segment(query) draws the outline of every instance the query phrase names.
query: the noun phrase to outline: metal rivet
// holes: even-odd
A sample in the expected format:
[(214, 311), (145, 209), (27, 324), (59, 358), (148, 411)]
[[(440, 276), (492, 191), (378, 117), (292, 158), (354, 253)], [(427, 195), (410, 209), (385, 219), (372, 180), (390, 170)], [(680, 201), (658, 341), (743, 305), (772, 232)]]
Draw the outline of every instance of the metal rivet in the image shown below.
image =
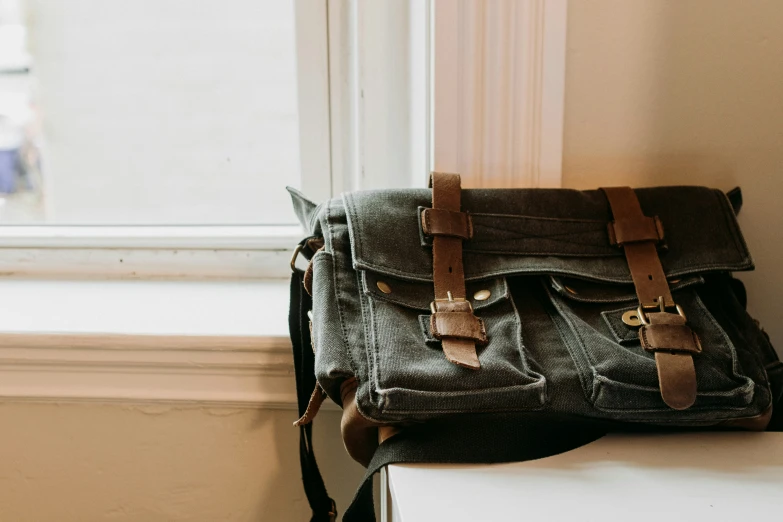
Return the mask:
[(633, 327), (637, 327), (642, 325), (642, 321), (639, 317), (639, 314), (637, 310), (629, 310), (623, 314), (622, 319), (623, 323), (629, 326)]
[(392, 292), (392, 290), (390, 286), (386, 283), (382, 281), (377, 281), (376, 285), (380, 291), (386, 294), (388, 294)]
[(491, 295), (491, 294), (490, 290), (485, 289), (477, 291), (474, 295), (474, 300), (480, 301), (484, 301), (488, 299)]

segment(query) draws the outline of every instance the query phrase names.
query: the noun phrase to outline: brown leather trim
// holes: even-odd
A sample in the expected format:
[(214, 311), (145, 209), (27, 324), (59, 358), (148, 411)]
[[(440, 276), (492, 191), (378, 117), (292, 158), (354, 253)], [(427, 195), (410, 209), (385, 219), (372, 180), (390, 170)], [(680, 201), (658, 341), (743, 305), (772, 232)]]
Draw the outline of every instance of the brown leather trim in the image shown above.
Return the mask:
[(475, 343), (486, 344), (488, 341), (483, 321), (472, 314), (472, 312), (450, 312), (446, 313), (435, 313), (431, 315), (430, 326), (431, 332), (434, 338), (441, 339), (445, 337), (449, 337), (472, 340)]
[(625, 219), (619, 220), (609, 223), (610, 243), (618, 245), (623, 245), (629, 243), (644, 241), (651, 241), (658, 242), (663, 240), (662, 226), (659, 219), (657, 217), (645, 217), (642, 219)]
[(324, 247), (325, 242), (323, 237), (314, 238), (308, 239), (306, 243), (308, 247), (312, 252), (316, 252)]
[(645, 325), (640, 328), (639, 335), (643, 349), (650, 351), (657, 351), (661, 350), (668, 351), (694, 353), (700, 353), (702, 350), (699, 340), (695, 333), (688, 327), (684, 325), (680, 326), (674, 325), (653, 325)]
[(694, 404), (697, 394), (697, 389), (693, 359), (690, 354), (670, 353), (658, 351), (655, 355), (661, 395), (665, 403), (671, 408), (677, 410), (685, 410)]
[(441, 341), (442, 349), (447, 360), (458, 366), (473, 370), (480, 369), (480, 362), (477, 354), (474, 340), (455, 338), (443, 338)]
[(294, 422), (294, 426), (298, 427), (312, 422), (316, 416), (327, 396), (320, 384), (316, 382), (315, 388), (311, 395), (305, 412), (298, 420)]
[[(445, 303), (465, 301), (466, 295), (462, 254), (462, 238), (437, 234), (433, 239), (433, 278), (435, 299), (433, 312), (438, 313), (453, 313), (453, 308), (445, 305)], [(453, 213), (460, 213), (461, 199), (461, 185), (459, 174), (431, 173), (432, 209), (447, 211)], [(443, 336), (441, 342), (444, 354), (448, 360), (460, 366), (472, 369), (479, 369), (480, 365), (473, 340), (447, 336)], [(462, 328), (458, 327), (449, 321), (450, 329), (469, 332), (472, 327), (472, 320)], [(467, 316), (461, 316), (463, 320), (468, 321)]]
[(773, 406), (771, 405), (760, 414), (756, 416), (727, 420), (720, 423), (719, 426), (724, 427), (735, 428), (753, 431), (762, 431), (766, 430), (771, 420), (773, 412)]
[(651, 324), (642, 326), (639, 331), (639, 337), (641, 342), (642, 348), (648, 351), (658, 351), (681, 352), (696, 354), (701, 352), (702, 348), (699, 340), (697, 336), (690, 328), (685, 325), (663, 324)]
[(312, 296), (313, 271), (313, 264), (312, 259), (308, 264), (303, 277), (303, 286), (308, 295)]
[(679, 410), (686, 409), (695, 403), (697, 395), (696, 373), (691, 353), (699, 353), (702, 349), (698, 338), (686, 324), (685, 319), (678, 313), (670, 313), (665, 310), (676, 307), (655, 244), (663, 239), (663, 228), (658, 220), (644, 215), (635, 192), (629, 187), (602, 188), (608, 200), (615, 221), (609, 227), (611, 239), (623, 248), (641, 306), (651, 324), (640, 327), (639, 336), (645, 349), (654, 351), (661, 397), (669, 407)]
[(359, 412), (355, 397), (358, 383), (354, 377), (342, 383), (341, 388), (341, 395), (343, 410), (341, 421), (341, 435), (347, 452), (354, 460), (367, 467), (379, 443), (378, 430), (380, 424), (369, 420)]
[(401, 428), (398, 426), (380, 426), (378, 429), (378, 440), (379, 444), (381, 444), (401, 431)]
[(313, 264), (314, 257), (318, 252), (324, 248), (323, 244), (323, 240), (320, 241), (321, 246), (317, 249), (315, 251), (313, 258), (311, 258), (305, 271), (303, 278), (303, 284), (304, 288), (308, 295), (312, 296), (313, 275), (314, 262)]
[(448, 236), (460, 238), (464, 240), (470, 239), (473, 234), (472, 220), (469, 214), (464, 212), (456, 212), (448, 210), (432, 208), (423, 209), (421, 216), (421, 223), (424, 234), (430, 236)]

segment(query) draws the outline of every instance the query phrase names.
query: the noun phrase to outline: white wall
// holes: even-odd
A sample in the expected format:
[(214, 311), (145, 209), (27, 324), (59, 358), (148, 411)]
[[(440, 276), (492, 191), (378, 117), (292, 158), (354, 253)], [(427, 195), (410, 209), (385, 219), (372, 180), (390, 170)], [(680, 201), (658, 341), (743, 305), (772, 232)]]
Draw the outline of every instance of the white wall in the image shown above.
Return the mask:
[(737, 1), (733, 0), (571, 0), (569, 4), (563, 179), (565, 187), (592, 188), (604, 185), (636, 185), (703, 184), (727, 190), (741, 185), (746, 202), (739, 219), (757, 266), (756, 272), (741, 276), (748, 286), (751, 313), (761, 321), (783, 354), (783, 307), (781, 303), (783, 272), (778, 268), (783, 252), (783, 30), (783, 2), (772, 0)]

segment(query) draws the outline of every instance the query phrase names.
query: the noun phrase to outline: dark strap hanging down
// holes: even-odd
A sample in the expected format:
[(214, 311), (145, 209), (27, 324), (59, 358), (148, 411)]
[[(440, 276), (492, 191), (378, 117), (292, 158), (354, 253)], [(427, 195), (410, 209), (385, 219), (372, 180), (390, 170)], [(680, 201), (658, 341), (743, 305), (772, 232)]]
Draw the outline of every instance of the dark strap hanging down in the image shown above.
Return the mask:
[(643, 348), (654, 353), (662, 398), (669, 407), (680, 410), (689, 408), (696, 400), (697, 386), (693, 355), (702, 351), (698, 336), (687, 326), (684, 313), (674, 301), (657, 250), (657, 244), (665, 238), (663, 228), (657, 217), (649, 217), (644, 215), (635, 192), (629, 187), (603, 188), (609, 202), (614, 219), (609, 225), (609, 234), (611, 242), (623, 248), (639, 300), (639, 317), (643, 323), (638, 333)]
[[(297, 394), (298, 409), (300, 417), (304, 417), (309, 405), (312, 391), (316, 388), (316, 382), (314, 366), (314, 355), (311, 343), (308, 313), (312, 306), (311, 296), (304, 290), (304, 272), (296, 268), (293, 261), (290, 294), (289, 326), (293, 349)], [(335, 522), (337, 516), (334, 502), (329, 496), (317, 465), (312, 444), (312, 424), (308, 423), (300, 425), (300, 463), (304, 490), (313, 514), (310, 522)]]
[(479, 369), (480, 364), (475, 347), (486, 343), (486, 333), (482, 321), (474, 316), (472, 307), (466, 296), (462, 251), (462, 242), (472, 236), (472, 227), (469, 214), (460, 211), (461, 190), (459, 174), (432, 173), (431, 178), (433, 208), (424, 210), (421, 216), (423, 233), (433, 237), (433, 278), (435, 299), (432, 303), (431, 330), (434, 336), (441, 341), (444, 354), (449, 361), (466, 368)]

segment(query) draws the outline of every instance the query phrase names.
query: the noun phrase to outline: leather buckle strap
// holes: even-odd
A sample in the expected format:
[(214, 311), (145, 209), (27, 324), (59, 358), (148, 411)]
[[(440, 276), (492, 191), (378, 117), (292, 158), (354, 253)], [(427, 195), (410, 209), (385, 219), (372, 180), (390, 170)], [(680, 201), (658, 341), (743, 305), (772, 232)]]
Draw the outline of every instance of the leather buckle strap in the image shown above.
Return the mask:
[[(609, 225), (610, 242), (623, 248), (640, 303), (638, 314), (642, 324), (638, 333), (643, 349), (654, 353), (662, 399), (669, 407), (679, 410), (687, 409), (694, 404), (697, 394), (697, 385), (693, 356), (703, 351), (698, 337), (688, 326), (683, 310), (674, 302), (655, 244), (663, 240), (663, 228), (657, 217), (653, 218), (644, 215), (635, 192), (629, 187), (603, 188), (609, 202), (614, 219)], [(670, 313), (666, 309), (674, 309), (677, 313)], [(655, 308), (658, 312), (649, 312)]]
[(646, 314), (640, 310), (639, 317), (643, 324), (638, 333), (642, 348), (652, 352), (663, 351), (671, 353), (685, 353), (696, 354), (701, 353), (702, 347), (699, 338), (687, 325), (687, 320), (680, 306), (676, 305), (677, 313), (667, 313), (662, 306), (660, 312)]
[(464, 299), (455, 301), (432, 301), (431, 306), (432, 313), (430, 324), (433, 337), (440, 340), (451, 337), (471, 340), (484, 346), (488, 341), (483, 321), (475, 316), (470, 302)]
[(432, 191), (432, 208), (422, 213), (423, 230), (438, 231), (432, 235), (434, 299), (432, 306), (431, 330), (440, 338), (445, 357), (453, 363), (466, 368), (479, 369), (480, 365), (476, 351), (476, 344), (486, 343), (486, 333), (482, 323), (473, 313), (472, 307), (466, 299), (464, 272), (462, 256), (462, 241), (472, 236), (472, 226), (467, 213), (460, 212), (461, 186), (459, 174), (432, 173), (430, 180)]

